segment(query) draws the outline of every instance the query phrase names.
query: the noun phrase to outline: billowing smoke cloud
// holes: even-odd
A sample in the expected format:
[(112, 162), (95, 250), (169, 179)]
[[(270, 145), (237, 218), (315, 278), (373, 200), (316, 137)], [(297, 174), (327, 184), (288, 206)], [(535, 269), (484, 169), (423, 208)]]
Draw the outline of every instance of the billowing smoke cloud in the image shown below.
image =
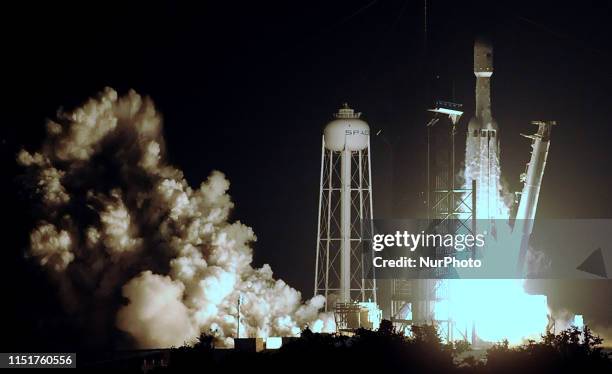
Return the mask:
[(16, 158), (25, 169), (25, 186), (34, 198), (34, 211), (38, 220), (30, 235), (29, 256), (47, 270), (58, 287), (64, 305), (83, 325), (101, 319), (132, 335), (139, 347), (165, 347), (193, 342), (202, 333), (212, 333), (227, 345), (238, 330), (237, 301), (242, 294), (241, 336), (295, 335), (307, 324), (315, 331), (334, 329), (332, 317), (318, 313), (324, 302), (320, 295), (302, 304), (300, 293), (280, 280), (275, 280), (268, 264), (259, 269), (253, 268), (251, 243), (256, 240), (252, 229), (239, 222), (229, 222), (229, 215), (233, 204), (228, 194), (229, 182), (222, 173), (214, 171), (198, 188), (190, 187), (179, 170), (166, 162), (161, 118), (150, 99), (141, 97), (133, 91), (122, 97), (109, 88), (74, 111), (59, 113), (57, 120), (47, 122), (47, 136), (40, 150), (33, 152), (22, 150)]

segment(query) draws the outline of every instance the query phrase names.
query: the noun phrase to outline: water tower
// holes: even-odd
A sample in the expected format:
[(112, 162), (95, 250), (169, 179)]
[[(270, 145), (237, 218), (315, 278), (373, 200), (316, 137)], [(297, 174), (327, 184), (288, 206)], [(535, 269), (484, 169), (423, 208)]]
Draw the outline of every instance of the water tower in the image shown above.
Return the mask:
[(338, 313), (338, 309), (349, 310), (374, 307), (376, 302), (376, 283), (373, 276), (370, 242), (372, 237), (372, 199), (370, 149), (370, 130), (368, 124), (360, 118), (362, 113), (357, 113), (345, 103), (325, 127), (322, 143), (318, 230), (314, 293), (325, 296), (326, 300), (325, 310)]

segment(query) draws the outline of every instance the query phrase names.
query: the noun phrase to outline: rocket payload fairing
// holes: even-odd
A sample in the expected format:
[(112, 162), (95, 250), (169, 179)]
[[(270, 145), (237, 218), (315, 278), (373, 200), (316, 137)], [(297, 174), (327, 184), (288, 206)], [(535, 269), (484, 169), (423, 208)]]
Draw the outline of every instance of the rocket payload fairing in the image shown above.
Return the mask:
[(472, 180), (476, 180), (476, 194), (477, 200), (476, 219), (496, 219), (507, 218), (509, 214), (507, 207), (502, 203), (501, 194), (499, 152), (498, 125), (491, 113), (491, 106), (490, 83), (493, 72), (493, 49), (490, 43), (483, 39), (476, 39), (474, 47), (474, 73), (476, 77), (476, 104), (474, 116), (469, 121), (466, 143), (466, 161), (465, 176), (466, 186), (472, 186)]

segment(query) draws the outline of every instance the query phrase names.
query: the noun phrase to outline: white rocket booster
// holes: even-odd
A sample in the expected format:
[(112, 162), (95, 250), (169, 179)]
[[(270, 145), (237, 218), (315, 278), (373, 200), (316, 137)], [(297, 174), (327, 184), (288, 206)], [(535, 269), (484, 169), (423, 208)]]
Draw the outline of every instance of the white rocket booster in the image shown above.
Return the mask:
[(538, 130), (536, 134), (532, 135), (521, 135), (532, 140), (532, 148), (531, 157), (526, 172), (520, 177), (524, 184), (517, 212), (514, 230), (521, 233), (521, 240), (519, 257), (517, 270), (520, 274), (524, 274), (526, 270), (526, 258), (529, 246), (529, 241), (533, 229), (536, 210), (538, 202), (540, 189), (542, 181), (550, 144), (550, 135), (552, 127), (557, 122), (553, 121), (533, 121), (532, 124), (538, 125)]
[(476, 219), (500, 219), (508, 217), (508, 210), (501, 198), (499, 151), (498, 125), (491, 113), (490, 79), (493, 73), (493, 50), (490, 43), (482, 39), (476, 39), (474, 47), (474, 73), (476, 77), (476, 106), (474, 115), (469, 122), (466, 143), (466, 161), (465, 176), (466, 186), (471, 187), (472, 180), (476, 180), (476, 195), (477, 199), (476, 214)]

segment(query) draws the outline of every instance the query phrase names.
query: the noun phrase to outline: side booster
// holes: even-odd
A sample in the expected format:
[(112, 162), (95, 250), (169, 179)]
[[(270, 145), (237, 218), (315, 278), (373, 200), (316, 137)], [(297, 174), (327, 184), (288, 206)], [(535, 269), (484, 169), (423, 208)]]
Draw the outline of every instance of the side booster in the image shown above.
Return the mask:
[(550, 137), (552, 126), (557, 123), (554, 121), (533, 121), (532, 124), (537, 125), (538, 129), (537, 133), (532, 135), (521, 135), (532, 140), (532, 148), (531, 157), (525, 173), (521, 175), (521, 180), (524, 184), (517, 212), (514, 230), (519, 230), (521, 236), (521, 240), (517, 271), (521, 274), (526, 273), (526, 259), (529, 246), (529, 242), (533, 228), (540, 190), (549, 149), (550, 143)]

